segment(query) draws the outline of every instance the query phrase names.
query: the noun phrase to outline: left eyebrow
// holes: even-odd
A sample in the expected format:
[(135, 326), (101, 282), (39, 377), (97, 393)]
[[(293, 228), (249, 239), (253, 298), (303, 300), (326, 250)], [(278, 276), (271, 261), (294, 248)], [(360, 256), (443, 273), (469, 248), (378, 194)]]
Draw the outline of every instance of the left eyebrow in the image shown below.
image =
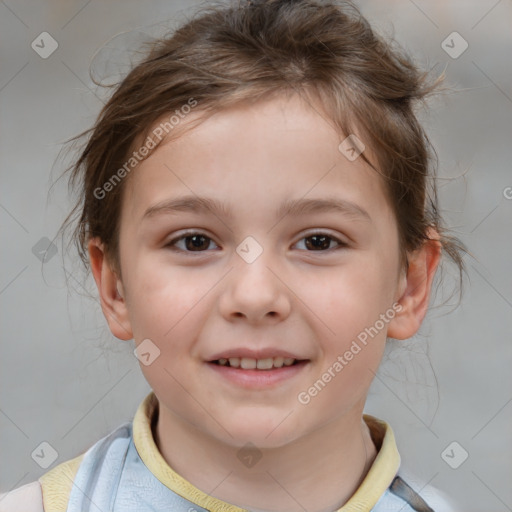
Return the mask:
[(371, 218), (367, 211), (355, 203), (335, 197), (330, 197), (326, 198), (288, 200), (276, 211), (276, 216), (280, 218), (286, 215), (296, 216), (314, 213), (324, 213), (337, 212), (355, 218), (359, 218), (371, 222)]
[[(329, 198), (303, 199), (299, 199), (289, 200), (283, 203), (275, 212), (276, 217), (280, 219), (286, 215), (296, 216), (315, 213), (322, 213), (337, 212), (355, 218), (371, 222), (371, 218), (368, 212), (355, 203), (335, 197), (327, 197)], [(165, 200), (148, 208), (143, 215), (143, 219), (155, 216), (161, 214), (172, 214), (180, 212), (190, 212), (194, 213), (207, 212), (222, 216), (229, 219), (234, 219), (233, 213), (226, 204), (215, 199), (202, 196), (189, 195)]]

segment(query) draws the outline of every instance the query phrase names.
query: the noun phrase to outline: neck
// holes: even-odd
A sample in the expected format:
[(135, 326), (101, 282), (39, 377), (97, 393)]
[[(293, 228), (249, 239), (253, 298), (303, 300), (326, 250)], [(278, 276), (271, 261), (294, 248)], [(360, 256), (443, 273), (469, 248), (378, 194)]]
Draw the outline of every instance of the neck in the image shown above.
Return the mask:
[(163, 457), (172, 469), (200, 490), (225, 502), (256, 512), (298, 511), (330, 512), (343, 506), (359, 487), (375, 458), (377, 452), (368, 428), (362, 419), (362, 408), (322, 426), (306, 436), (278, 448), (264, 449), (257, 451), (261, 458), (254, 464), (248, 463), (249, 468), (240, 462), (240, 448), (228, 445), (183, 422), (171, 412), (160, 406), (159, 416), (154, 431), (155, 441)]

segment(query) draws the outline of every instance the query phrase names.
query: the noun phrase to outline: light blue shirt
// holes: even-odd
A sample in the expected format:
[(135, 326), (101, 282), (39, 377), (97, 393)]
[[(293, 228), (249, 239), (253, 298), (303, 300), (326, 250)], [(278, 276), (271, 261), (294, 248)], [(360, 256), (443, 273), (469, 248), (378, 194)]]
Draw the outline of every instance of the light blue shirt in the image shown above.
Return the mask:
[[(208, 512), (207, 510), (178, 495), (158, 480), (142, 461), (135, 447), (132, 433), (133, 423), (125, 423), (97, 442), (85, 453), (76, 475), (69, 499), (67, 512)], [(393, 481), (370, 512), (432, 512), (432, 510), (399, 476)]]

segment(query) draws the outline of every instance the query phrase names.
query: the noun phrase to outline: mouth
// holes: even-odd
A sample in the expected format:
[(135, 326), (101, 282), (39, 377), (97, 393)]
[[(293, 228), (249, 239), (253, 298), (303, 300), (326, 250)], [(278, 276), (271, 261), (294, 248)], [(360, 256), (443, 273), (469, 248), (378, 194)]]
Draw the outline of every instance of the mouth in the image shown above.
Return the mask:
[(286, 381), (292, 381), (297, 378), (306, 371), (311, 361), (308, 359), (297, 359), (279, 356), (278, 357), (259, 359), (244, 357), (233, 357), (216, 359), (208, 362), (208, 367), (212, 369), (217, 378), (221, 378), (224, 383), (248, 390), (265, 390), (276, 389)]
[(258, 359), (246, 357), (240, 357), (220, 358), (209, 362), (219, 366), (235, 368), (245, 370), (258, 370), (267, 371), (285, 367), (288, 367), (297, 365), (307, 361), (307, 360), (296, 359), (291, 357), (284, 357), (280, 356), (276, 357), (273, 357)]

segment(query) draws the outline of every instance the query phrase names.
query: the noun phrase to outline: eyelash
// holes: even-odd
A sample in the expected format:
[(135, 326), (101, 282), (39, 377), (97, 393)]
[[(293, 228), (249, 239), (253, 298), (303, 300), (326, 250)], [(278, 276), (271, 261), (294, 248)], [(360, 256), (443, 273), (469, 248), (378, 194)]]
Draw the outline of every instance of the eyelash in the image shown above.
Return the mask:
[[(182, 252), (190, 254), (199, 253), (209, 252), (208, 250), (204, 251), (190, 251), (182, 249), (176, 248), (176, 243), (187, 238), (199, 235), (213, 242), (213, 239), (204, 233), (197, 231), (190, 231), (183, 234), (169, 241), (165, 246), (176, 252)], [(328, 250), (309, 251), (305, 249), (306, 252), (325, 252), (323, 253), (330, 252), (344, 248), (348, 246), (348, 244), (342, 241), (326, 232), (318, 231), (309, 233), (302, 237), (299, 241), (315, 236), (325, 236), (338, 244), (337, 247), (326, 249)]]

